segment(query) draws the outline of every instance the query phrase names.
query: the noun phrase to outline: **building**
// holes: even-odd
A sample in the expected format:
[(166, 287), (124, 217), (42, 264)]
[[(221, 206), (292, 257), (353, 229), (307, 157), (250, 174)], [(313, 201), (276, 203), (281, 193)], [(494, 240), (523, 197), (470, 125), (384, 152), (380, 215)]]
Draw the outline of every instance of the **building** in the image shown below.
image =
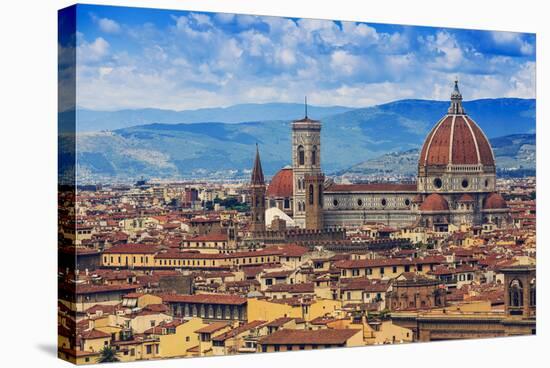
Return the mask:
[(332, 329), (310, 330), (292, 330), (282, 329), (275, 332), (270, 335), (260, 339), (258, 342), (258, 351), (265, 352), (291, 351), (294, 350), (309, 350), (323, 348), (330, 348), (343, 347), (360, 346), (364, 345), (363, 338), (363, 333), (361, 329), (353, 329)]
[(462, 95), (455, 80), (449, 110), (434, 126), (426, 138), (420, 152), (416, 183), (392, 183), (336, 184), (326, 181), (321, 168), (321, 122), (306, 117), (292, 123), (292, 168), (284, 168), (275, 175), (269, 186), (265, 206), (280, 208), (292, 217), (298, 227), (308, 229), (355, 227), (374, 222), (396, 227), (417, 225), (440, 232), (448, 231), (450, 226), (491, 224), (497, 227), (506, 227), (510, 221), (510, 214), (506, 201), (496, 190), (496, 171), (494, 155), (489, 141), (481, 129), (467, 113), (462, 105)]

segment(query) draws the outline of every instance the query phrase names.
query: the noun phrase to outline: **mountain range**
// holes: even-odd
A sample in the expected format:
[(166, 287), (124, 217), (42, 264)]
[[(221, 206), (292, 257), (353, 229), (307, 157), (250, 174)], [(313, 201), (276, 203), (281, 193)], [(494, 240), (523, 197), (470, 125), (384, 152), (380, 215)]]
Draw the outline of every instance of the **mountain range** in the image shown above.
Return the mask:
[[(243, 104), (222, 109), (205, 109), (189, 111), (147, 110), (123, 110), (115, 112), (77, 111), (78, 132), (76, 136), (78, 151), (78, 174), (80, 180), (131, 180), (138, 177), (177, 178), (238, 178), (247, 175), (252, 164), (255, 143), (259, 144), (264, 169), (268, 177), (290, 163), (291, 133), (291, 120), (304, 117), (303, 104)], [(406, 168), (415, 162), (414, 151), (418, 149), (432, 126), (447, 112), (448, 101), (402, 100), (367, 108), (325, 107), (308, 106), (308, 116), (322, 120), (322, 162), (326, 173), (344, 173), (371, 165), (376, 166), (377, 159), (383, 167), (386, 157), (395, 157), (397, 165)], [(498, 163), (510, 168), (523, 166), (531, 160), (534, 166), (535, 99), (498, 98), (464, 102), (465, 109), (491, 139)], [(64, 136), (61, 126), (61, 142), (71, 139), (71, 133)], [(518, 140), (518, 133), (526, 136)], [(500, 155), (497, 150), (501, 150), (506, 154)]]
[[(536, 169), (536, 134), (515, 134), (489, 139), (495, 155), (498, 174), (502, 176), (535, 175)], [(419, 151), (420, 150), (416, 148), (405, 151), (388, 153), (372, 159), (366, 160), (351, 167), (334, 173), (337, 176), (347, 177), (351, 179), (370, 180), (389, 176), (406, 178), (416, 176)]]

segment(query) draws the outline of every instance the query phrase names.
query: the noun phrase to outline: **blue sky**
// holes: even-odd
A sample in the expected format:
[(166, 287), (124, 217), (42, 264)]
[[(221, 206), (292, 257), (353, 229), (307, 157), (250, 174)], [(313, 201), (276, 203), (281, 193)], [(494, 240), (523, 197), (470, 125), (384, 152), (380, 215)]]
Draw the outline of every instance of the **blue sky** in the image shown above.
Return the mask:
[(448, 99), (454, 78), (458, 77), (465, 100), (498, 97), (535, 98), (535, 36), (530, 34), (391, 25), (351, 22), (133, 8), (79, 5), (77, 16), (77, 104), (82, 107), (105, 110), (150, 107), (180, 110), (207, 107), (227, 106), (239, 103), (301, 102), (306, 94), (311, 104), (363, 107), (405, 98), (432, 99)]

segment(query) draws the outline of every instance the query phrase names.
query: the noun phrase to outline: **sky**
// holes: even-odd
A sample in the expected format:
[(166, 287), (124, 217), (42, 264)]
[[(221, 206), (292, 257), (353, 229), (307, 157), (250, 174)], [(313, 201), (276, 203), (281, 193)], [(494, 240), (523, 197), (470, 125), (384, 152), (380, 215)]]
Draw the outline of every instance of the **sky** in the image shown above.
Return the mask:
[[(114, 110), (128, 108), (158, 108), (178, 110), (228, 106), (241, 103), (302, 102), (306, 94), (309, 104), (323, 106), (339, 105), (353, 107), (365, 107), (401, 99), (426, 99), (445, 100), (449, 98), (454, 79), (458, 77), (464, 100), (504, 97), (535, 98), (535, 34), (376, 24), (372, 23), (195, 12), (87, 5), (79, 5), (77, 12), (76, 52), (77, 58), (77, 106), (99, 110)], [(60, 58), (63, 54), (65, 45), (60, 45)]]

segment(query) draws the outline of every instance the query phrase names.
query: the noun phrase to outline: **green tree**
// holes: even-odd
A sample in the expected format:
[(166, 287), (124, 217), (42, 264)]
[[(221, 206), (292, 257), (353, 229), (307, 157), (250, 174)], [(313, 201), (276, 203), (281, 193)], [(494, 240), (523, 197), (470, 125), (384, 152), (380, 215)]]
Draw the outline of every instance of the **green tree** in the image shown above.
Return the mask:
[(98, 363), (115, 362), (121, 361), (120, 360), (117, 355), (117, 353), (115, 349), (109, 346), (105, 346), (104, 348), (100, 350), (100, 356), (98, 359)]

